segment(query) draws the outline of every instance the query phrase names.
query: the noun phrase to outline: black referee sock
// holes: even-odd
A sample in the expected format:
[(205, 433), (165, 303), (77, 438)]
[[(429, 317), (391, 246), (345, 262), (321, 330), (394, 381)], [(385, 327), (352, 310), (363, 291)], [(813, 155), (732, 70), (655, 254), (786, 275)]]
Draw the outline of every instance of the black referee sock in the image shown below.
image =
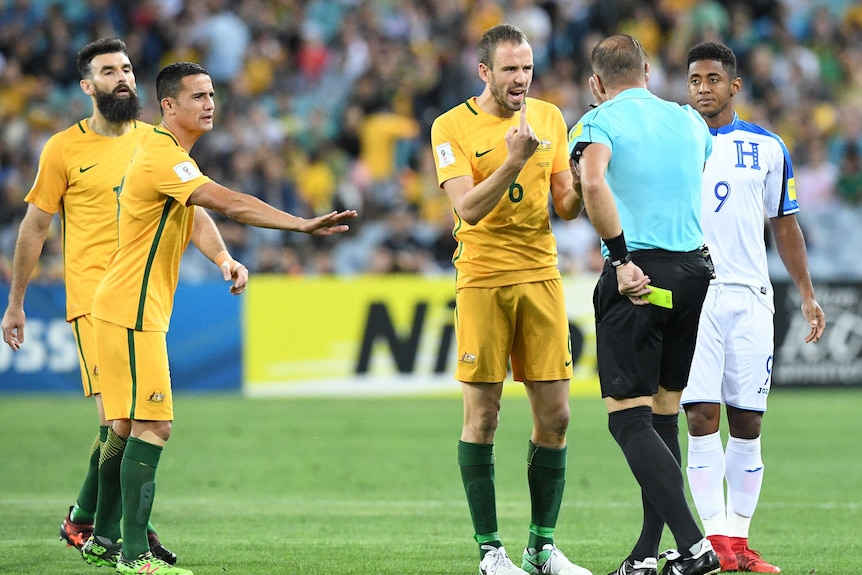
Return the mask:
[(609, 430), (622, 449), (633, 474), (640, 485), (643, 494), (670, 528), (676, 540), (678, 548), (682, 553), (688, 553), (688, 549), (704, 538), (688, 507), (685, 497), (682, 473), (676, 459), (654, 428), (651, 410), (648, 406), (639, 406), (609, 414)]
[[(659, 512), (652, 504), (642, 490), (643, 520), (642, 530), (639, 538), (632, 551), (631, 558), (639, 561), (649, 557), (657, 557), (659, 547), (664, 526), (664, 522)], [(679, 442), (678, 414), (666, 415), (652, 414), (653, 427), (679, 464), (681, 464), (681, 452)]]

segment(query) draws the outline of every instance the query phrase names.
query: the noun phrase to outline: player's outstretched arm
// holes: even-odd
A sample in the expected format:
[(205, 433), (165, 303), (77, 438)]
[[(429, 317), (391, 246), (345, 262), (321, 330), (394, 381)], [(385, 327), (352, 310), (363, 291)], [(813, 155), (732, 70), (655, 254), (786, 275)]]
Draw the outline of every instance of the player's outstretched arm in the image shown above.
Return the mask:
[(53, 215), (37, 207), (33, 204), (29, 204), (26, 214), (21, 223), (13, 257), (12, 274), (7, 308), (0, 325), (4, 342), (8, 344), (13, 351), (17, 351), (24, 342), (25, 336), (24, 329), (26, 318), (23, 307), (26, 290), (33, 271), (37, 263), (45, 242)]
[(215, 182), (208, 182), (195, 190), (189, 198), (188, 203), (214, 210), (238, 222), (257, 227), (300, 232), (316, 235), (329, 235), (346, 231), (350, 228), (344, 222), (357, 217), (356, 210), (347, 210), (340, 212), (335, 212), (309, 219), (302, 218), (277, 209), (253, 196), (233, 191)]

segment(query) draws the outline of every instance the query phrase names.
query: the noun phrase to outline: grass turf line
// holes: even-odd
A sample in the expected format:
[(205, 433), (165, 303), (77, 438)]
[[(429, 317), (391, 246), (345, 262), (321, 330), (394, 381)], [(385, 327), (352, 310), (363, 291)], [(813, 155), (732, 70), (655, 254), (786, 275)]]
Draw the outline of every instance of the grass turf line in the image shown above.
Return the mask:
[[(153, 520), (164, 542), (195, 575), (331, 574), (395, 575), (462, 574), (476, 572), (477, 552), (456, 461), (456, 447), (461, 425), (461, 398), (248, 400), (235, 396), (181, 395), (176, 398), (174, 434), (161, 458)], [(751, 545), (788, 574), (859, 574), (862, 548), (857, 534), (862, 530), (862, 462), (858, 445), (858, 416), (862, 402), (861, 390), (794, 390), (774, 389), (764, 423), (765, 484), (751, 532)], [(94, 404), (80, 397), (50, 396), (2, 396), (0, 411), (0, 574), (94, 574), (94, 569), (58, 540), (59, 523), (79, 490), (85, 454), (96, 432)], [(610, 572), (628, 552), (640, 529), (640, 500), (637, 487), (607, 429), (604, 406), (600, 399), (573, 397), (567, 487), (556, 533), (558, 545), (574, 560), (598, 574)], [(522, 397), (505, 397), (496, 445), (499, 528), (510, 555), (517, 558), (526, 542), (529, 512), (525, 465), (530, 424), (527, 400)], [(666, 532), (663, 549), (675, 546)], [(685, 424), (680, 418), (684, 450)]]

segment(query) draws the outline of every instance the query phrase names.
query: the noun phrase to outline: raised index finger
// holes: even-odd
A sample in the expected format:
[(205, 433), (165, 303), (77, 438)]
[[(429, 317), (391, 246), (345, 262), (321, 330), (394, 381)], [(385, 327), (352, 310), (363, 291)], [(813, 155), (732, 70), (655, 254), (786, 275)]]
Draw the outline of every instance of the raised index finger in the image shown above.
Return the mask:
[(526, 108), (527, 106), (525, 101), (521, 106), (520, 113), (520, 133), (525, 133), (527, 124), (526, 117)]

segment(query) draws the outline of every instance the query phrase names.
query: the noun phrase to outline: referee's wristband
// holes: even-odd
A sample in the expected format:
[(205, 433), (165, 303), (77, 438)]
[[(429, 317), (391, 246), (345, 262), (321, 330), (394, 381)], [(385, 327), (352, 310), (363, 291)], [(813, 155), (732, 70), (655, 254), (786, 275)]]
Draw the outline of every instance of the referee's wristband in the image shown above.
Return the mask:
[(624, 233), (621, 234), (613, 238), (605, 239), (604, 237), (602, 240), (608, 248), (609, 254), (609, 262), (611, 266), (615, 268), (628, 263), (632, 261), (626, 245)]
[(632, 259), (629, 253), (626, 253), (622, 259), (610, 259), (609, 262), (612, 268), (616, 268), (626, 264), (632, 261)]

